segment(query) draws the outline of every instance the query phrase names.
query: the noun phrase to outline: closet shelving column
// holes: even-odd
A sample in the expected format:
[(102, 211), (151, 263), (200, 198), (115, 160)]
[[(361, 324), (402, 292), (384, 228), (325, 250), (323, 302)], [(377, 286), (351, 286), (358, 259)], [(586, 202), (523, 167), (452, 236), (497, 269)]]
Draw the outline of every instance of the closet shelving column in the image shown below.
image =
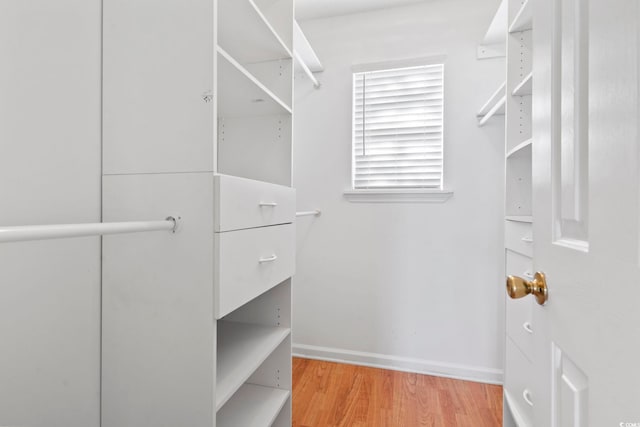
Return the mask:
[(268, 426), (282, 427), (291, 426), (291, 279), (294, 269), (294, 248), (295, 192), (292, 188), (291, 153), (292, 149), (293, 55), (293, 0), (218, 0), (217, 67), (217, 116), (215, 181), (215, 247), (216, 271), (214, 275), (215, 305), (217, 324), (215, 402), (217, 427)]
[[(533, 80), (532, 63), (533, 0), (506, 0), (508, 4), (507, 65), (506, 98), (506, 117), (505, 170), (506, 189), (505, 200), (505, 234), (506, 274), (529, 278), (533, 278), (532, 197), (532, 95)], [(532, 426), (532, 414), (536, 399), (531, 390), (532, 380), (529, 375), (533, 371), (533, 337), (535, 326), (532, 321), (533, 298), (514, 300), (506, 297), (506, 343), (504, 399), (505, 403), (505, 425)]]
[(105, 221), (133, 221), (170, 215), (181, 219), (177, 232), (148, 236), (126, 235), (103, 239), (102, 345), (102, 426), (109, 427), (205, 426), (291, 426), (291, 277), (294, 273), (295, 239), (295, 192), (291, 187), (293, 60), (293, 0), (219, 0), (165, 1), (151, 7), (147, 1), (103, 0), (103, 217)]

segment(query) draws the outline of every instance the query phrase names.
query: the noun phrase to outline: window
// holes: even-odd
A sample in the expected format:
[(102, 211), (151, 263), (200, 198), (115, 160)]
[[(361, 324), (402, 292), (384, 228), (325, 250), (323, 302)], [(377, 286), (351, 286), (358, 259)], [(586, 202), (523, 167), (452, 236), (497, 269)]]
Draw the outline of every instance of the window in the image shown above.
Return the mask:
[(436, 64), (353, 73), (353, 190), (424, 189), (443, 190), (443, 114), (444, 64)]

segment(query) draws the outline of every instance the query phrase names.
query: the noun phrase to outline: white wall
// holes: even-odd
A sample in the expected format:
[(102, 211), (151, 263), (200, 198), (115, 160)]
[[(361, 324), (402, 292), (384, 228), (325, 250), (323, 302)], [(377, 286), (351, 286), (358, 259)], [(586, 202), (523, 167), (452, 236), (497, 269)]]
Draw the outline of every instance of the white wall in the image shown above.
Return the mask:
[[(306, 79), (298, 75), (296, 89), (294, 183), (297, 188), (299, 210), (322, 209), (323, 215), (316, 219), (305, 217), (298, 220), (298, 255), (294, 291), (294, 352), (309, 356), (344, 360), (488, 381), (501, 381), (503, 326), (503, 119), (484, 128), (477, 128), (475, 113), (504, 78), (504, 60), (476, 60), (476, 49), (498, 5), (498, 0), (436, 0), (422, 4), (387, 10), (302, 22), (303, 29), (326, 68), (318, 77), (323, 86), (315, 91)], [(455, 192), (453, 198), (443, 204), (361, 204), (346, 202), (342, 192), (350, 187), (351, 125), (351, 66), (357, 64), (442, 54), (447, 54), (445, 82), (445, 186)]]
[[(35, 224), (100, 222), (101, 137), (100, 62), (101, 0), (2, 0), (0, 4), (0, 162), (0, 226)], [(40, 427), (90, 427), (99, 425), (100, 357), (100, 239), (92, 238), (0, 244), (0, 425)]]

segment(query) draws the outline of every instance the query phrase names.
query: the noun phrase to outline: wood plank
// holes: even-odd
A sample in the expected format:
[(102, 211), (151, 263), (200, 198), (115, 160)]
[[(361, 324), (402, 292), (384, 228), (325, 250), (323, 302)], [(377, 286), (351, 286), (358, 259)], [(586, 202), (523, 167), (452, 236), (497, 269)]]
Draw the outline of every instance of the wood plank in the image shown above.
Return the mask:
[(502, 390), (501, 386), (396, 371), (297, 358), (293, 358), (293, 427), (323, 427), (334, 426), (355, 427), (360, 426), (367, 427), (404, 426), (408, 427), (427, 426), (471, 426), (490, 427), (502, 425)]

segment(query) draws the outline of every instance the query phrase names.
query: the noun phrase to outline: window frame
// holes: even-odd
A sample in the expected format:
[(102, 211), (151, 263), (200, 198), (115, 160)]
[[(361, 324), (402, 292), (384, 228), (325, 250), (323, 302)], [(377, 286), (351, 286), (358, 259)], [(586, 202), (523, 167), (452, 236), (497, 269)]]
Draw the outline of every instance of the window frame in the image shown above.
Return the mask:
[[(390, 187), (370, 188), (365, 189), (359, 188), (354, 188), (355, 181), (356, 165), (354, 142), (355, 129), (354, 122), (356, 103), (354, 88), (355, 77), (356, 73), (390, 70), (420, 66), (443, 65), (446, 70), (446, 55), (431, 55), (433, 56), (353, 65), (351, 71), (351, 96), (352, 100), (351, 119), (351, 132), (350, 147), (351, 157), (350, 188), (343, 192), (344, 197), (351, 202), (371, 203), (384, 202), (401, 202), (410, 203), (429, 202), (442, 203), (453, 197), (453, 191), (445, 187), (445, 125), (444, 112), (447, 104), (443, 101), (442, 164), (440, 188), (419, 187), (399, 188)], [(443, 95), (445, 90), (445, 79), (443, 70)]]

